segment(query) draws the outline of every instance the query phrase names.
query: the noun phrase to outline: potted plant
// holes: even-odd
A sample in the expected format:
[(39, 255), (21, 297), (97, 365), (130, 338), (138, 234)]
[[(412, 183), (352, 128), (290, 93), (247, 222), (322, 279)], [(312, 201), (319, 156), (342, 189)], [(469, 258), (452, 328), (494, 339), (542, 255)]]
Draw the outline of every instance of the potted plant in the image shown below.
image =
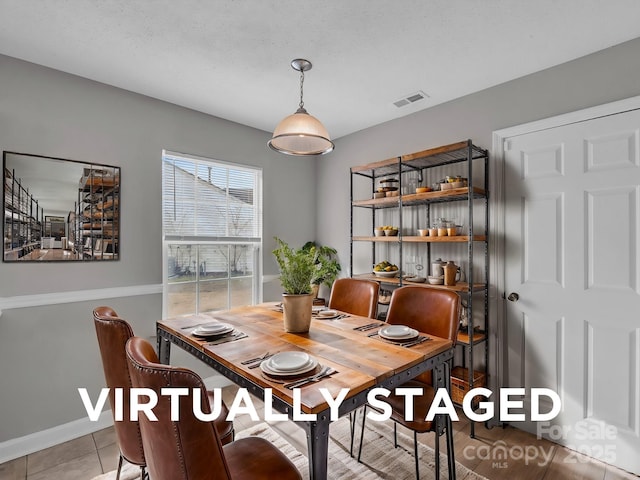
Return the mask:
[(312, 241), (308, 241), (301, 249), (308, 251), (315, 256), (315, 260), (318, 270), (316, 274), (316, 278), (312, 281), (312, 292), (317, 298), (320, 285), (325, 285), (330, 289), (333, 283), (338, 276), (342, 268), (336, 258), (337, 250), (331, 247), (319, 245)]
[(283, 315), (285, 331), (295, 333), (303, 333), (308, 331), (310, 327), (313, 301), (312, 284), (317, 280), (320, 270), (317, 261), (317, 249), (296, 249), (291, 247), (285, 242), (277, 237), (275, 237), (277, 248), (272, 251), (279, 266), (281, 283), (284, 290), (283, 297)]

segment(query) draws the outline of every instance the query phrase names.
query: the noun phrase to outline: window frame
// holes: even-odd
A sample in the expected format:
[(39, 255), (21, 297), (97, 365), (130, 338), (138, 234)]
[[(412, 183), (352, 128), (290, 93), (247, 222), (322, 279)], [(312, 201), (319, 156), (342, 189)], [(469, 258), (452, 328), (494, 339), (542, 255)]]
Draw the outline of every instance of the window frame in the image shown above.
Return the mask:
[[(161, 198), (162, 234), (162, 318), (168, 318), (169, 285), (173, 285), (169, 281), (168, 263), (169, 245), (190, 245), (198, 249), (202, 246), (222, 246), (245, 245), (253, 246), (254, 250), (251, 260), (252, 270), (252, 304), (262, 303), (263, 299), (262, 276), (263, 252), (263, 168), (231, 162), (163, 149), (161, 160)], [(255, 187), (253, 194), (258, 236), (229, 236), (229, 223), (226, 222), (225, 235), (221, 236), (203, 235), (167, 235), (165, 228), (165, 196), (164, 175), (165, 161), (166, 157), (177, 157), (196, 164), (216, 166), (232, 170), (248, 172), (255, 175)], [(195, 278), (184, 283), (192, 283), (196, 285), (195, 294), (195, 314), (200, 313), (200, 268), (195, 268)], [(227, 288), (227, 308), (230, 308), (231, 289)], [(227, 286), (235, 278), (227, 271)], [(229, 194), (228, 189), (226, 195), (228, 201)], [(224, 211), (228, 211), (228, 202)]]

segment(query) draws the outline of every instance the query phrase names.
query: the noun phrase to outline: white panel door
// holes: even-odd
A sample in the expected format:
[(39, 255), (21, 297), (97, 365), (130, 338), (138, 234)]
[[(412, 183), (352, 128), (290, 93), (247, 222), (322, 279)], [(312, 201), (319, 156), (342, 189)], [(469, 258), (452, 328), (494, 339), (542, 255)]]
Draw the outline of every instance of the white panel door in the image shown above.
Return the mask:
[(640, 474), (640, 110), (618, 114), (509, 138), (505, 144), (505, 291), (512, 301), (507, 301), (508, 381), (510, 387), (548, 387), (559, 393), (563, 406), (560, 415), (549, 424), (524, 423), (521, 427), (591, 456)]

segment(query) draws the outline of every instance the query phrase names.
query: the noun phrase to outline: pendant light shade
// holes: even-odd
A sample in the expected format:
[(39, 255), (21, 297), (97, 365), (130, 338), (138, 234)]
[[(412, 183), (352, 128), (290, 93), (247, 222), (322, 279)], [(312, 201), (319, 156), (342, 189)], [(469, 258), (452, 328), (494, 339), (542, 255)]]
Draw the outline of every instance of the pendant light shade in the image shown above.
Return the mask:
[(281, 153), (298, 156), (321, 155), (331, 152), (334, 146), (326, 129), (318, 119), (308, 113), (304, 108), (303, 93), (304, 72), (311, 69), (312, 65), (309, 61), (302, 59), (296, 59), (291, 62), (292, 68), (300, 72), (300, 101), (298, 110), (293, 114), (286, 117), (279, 123), (274, 131), (272, 139), (268, 143), (270, 148)]

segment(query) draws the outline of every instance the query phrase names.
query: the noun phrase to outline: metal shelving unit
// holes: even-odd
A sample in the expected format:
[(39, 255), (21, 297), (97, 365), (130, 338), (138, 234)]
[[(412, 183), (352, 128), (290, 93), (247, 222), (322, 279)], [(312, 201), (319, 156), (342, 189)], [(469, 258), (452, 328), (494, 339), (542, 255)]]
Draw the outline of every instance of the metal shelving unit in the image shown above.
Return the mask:
[(23, 257), (40, 248), (41, 244), (42, 228), (44, 217), (43, 209), (39, 206), (38, 202), (15, 176), (15, 171), (9, 171), (5, 166), (5, 180), (3, 206), (4, 216), (4, 260), (16, 260)]
[(119, 203), (120, 199), (119, 178), (115, 168), (104, 167), (86, 168), (82, 177), (79, 182), (76, 222), (78, 230), (75, 235), (78, 240), (77, 248), (83, 258), (90, 259), (117, 259), (119, 255)]
[[(462, 348), (462, 367), (468, 368), (468, 389), (474, 388), (474, 371), (478, 360), (475, 350), (482, 347), (485, 372), (488, 364), (488, 296), (489, 274), (488, 241), (489, 237), (488, 182), (488, 152), (467, 140), (456, 143), (351, 168), (350, 191), (351, 208), (350, 223), (350, 270), (352, 277), (370, 279), (379, 282), (384, 289), (392, 289), (405, 285), (417, 285), (426, 288), (442, 288), (457, 291), (466, 305), (468, 324), (458, 335), (457, 347)], [(404, 248), (409, 245), (425, 250), (428, 266), (434, 253), (444, 244), (455, 245), (460, 249), (466, 247), (467, 275), (469, 282), (458, 282), (455, 286), (433, 285), (426, 283), (414, 283), (403, 280), (402, 274), (397, 278), (384, 278), (375, 276), (370, 270), (365, 273), (354, 274), (354, 243), (371, 242), (371, 266), (376, 264), (376, 246), (386, 245), (397, 250), (400, 270), (402, 271)], [(403, 226), (404, 211), (418, 208), (426, 225), (432, 225), (433, 209), (452, 202), (466, 202), (467, 227), (463, 235), (436, 237), (427, 237), (405, 234), (411, 229), (415, 231), (416, 225)], [(468, 179), (468, 187), (422, 193), (404, 192), (407, 173), (417, 177), (420, 183), (430, 180), (448, 168), (462, 168)], [(355, 211), (370, 210), (372, 230), (380, 217), (380, 212), (389, 209), (398, 211), (398, 236), (375, 236), (372, 231), (366, 235), (356, 235), (354, 231)], [(370, 183), (371, 198), (376, 190), (376, 182), (389, 177), (397, 178), (400, 195), (391, 197), (354, 199), (355, 181), (361, 178)], [(485, 251), (483, 257), (479, 260), (475, 250), (477, 244)], [(479, 206), (483, 209), (481, 223), (474, 212)], [(471, 421), (470, 436), (475, 437), (475, 425)], [(464, 259), (464, 252), (459, 256)]]

